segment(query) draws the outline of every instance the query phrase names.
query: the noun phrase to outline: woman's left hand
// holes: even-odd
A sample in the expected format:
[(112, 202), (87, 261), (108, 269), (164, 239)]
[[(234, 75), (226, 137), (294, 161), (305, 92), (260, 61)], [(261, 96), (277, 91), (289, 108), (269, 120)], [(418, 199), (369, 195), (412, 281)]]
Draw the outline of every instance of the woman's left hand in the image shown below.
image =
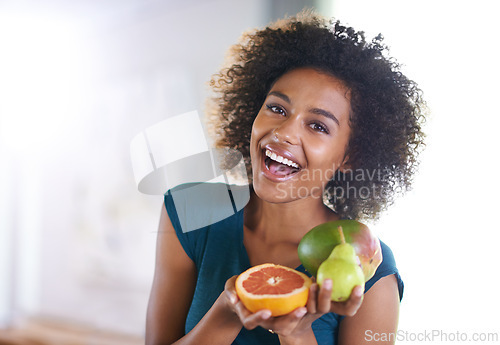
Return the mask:
[[(318, 284), (314, 283), (310, 287), (308, 300), (306, 306), (298, 308), (288, 314), (277, 317), (271, 317), (271, 312), (268, 310), (261, 310), (255, 313), (251, 313), (236, 297), (234, 300), (234, 308), (241, 322), (245, 328), (250, 329), (260, 326), (271, 331), (279, 335), (282, 344), (288, 344), (301, 343), (314, 344), (315, 340), (311, 325), (314, 321), (326, 313), (333, 312), (340, 315), (353, 316), (357, 311), (361, 305), (363, 298), (363, 290), (360, 285), (354, 288), (348, 300), (344, 302), (331, 302), (331, 280), (326, 280), (320, 290)], [(236, 278), (235, 276), (226, 283), (229, 285), (233, 285)]]

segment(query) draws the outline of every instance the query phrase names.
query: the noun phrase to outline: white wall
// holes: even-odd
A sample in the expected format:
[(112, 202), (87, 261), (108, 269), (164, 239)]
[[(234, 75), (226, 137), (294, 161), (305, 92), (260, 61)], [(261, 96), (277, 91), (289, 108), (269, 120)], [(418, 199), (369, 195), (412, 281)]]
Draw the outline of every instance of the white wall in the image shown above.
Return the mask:
[(435, 330), (431, 344), (445, 343), (447, 332), (460, 332), (460, 337), (471, 336), (475, 333), (495, 331), (500, 336), (496, 312), (500, 306), (500, 299), (495, 290), (499, 282), (496, 266), (500, 228), (498, 217), (500, 187), (498, 181), (498, 130), (500, 126), (500, 111), (498, 105), (498, 81), (500, 77), (500, 49), (497, 44), (499, 32), (497, 18), (500, 8), (499, 2), (482, 0), (474, 1), (388, 1), (336, 0), (333, 11), (338, 19), (367, 32), (372, 37), (379, 32), (383, 34), (394, 56), (404, 65), (403, 70), (412, 79), (418, 82), (423, 91), (431, 112), (426, 128), (428, 145), (412, 192), (402, 199), (374, 226), (379, 234), (393, 249), (406, 286), (402, 304), (400, 321), (401, 343), (420, 343), (411, 338)]
[(138, 334), (143, 332), (146, 306), (154, 265), (156, 232), (162, 197), (140, 195), (133, 179), (129, 154), (130, 140), (140, 131), (170, 116), (194, 109), (202, 111), (207, 81), (222, 63), (225, 50), (246, 29), (264, 24), (267, 7), (263, 1), (193, 0), (181, 2), (153, 1), (1, 2), (0, 7), (1, 80), (0, 149), (2, 153), (0, 239), (0, 326), (26, 316), (42, 316), (86, 323), (94, 327)]

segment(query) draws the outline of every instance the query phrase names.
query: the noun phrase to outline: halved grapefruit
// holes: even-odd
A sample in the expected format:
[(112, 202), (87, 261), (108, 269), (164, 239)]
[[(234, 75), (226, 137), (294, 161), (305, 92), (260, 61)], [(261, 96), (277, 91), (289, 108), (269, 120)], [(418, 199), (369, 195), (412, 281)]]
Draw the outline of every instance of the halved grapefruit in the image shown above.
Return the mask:
[(297, 308), (305, 306), (307, 302), (309, 292), (309, 288), (312, 283), (311, 279), (303, 273), (288, 267), (284, 266), (266, 263), (256, 266), (249, 269), (239, 275), (236, 281), (236, 291), (238, 296), (246, 308), (253, 313), (263, 309), (269, 309), (274, 317), (290, 313)]

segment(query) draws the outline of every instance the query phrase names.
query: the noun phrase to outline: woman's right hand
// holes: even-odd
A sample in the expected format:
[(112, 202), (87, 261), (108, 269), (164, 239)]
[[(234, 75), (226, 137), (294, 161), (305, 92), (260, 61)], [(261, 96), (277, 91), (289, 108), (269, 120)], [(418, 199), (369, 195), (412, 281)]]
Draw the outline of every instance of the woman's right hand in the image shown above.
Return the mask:
[(243, 304), (239, 298), (236, 292), (235, 285), (236, 280), (238, 276), (234, 276), (227, 280), (225, 285), (225, 289), (222, 295), (227, 306), (230, 311), (239, 319), (241, 326), (246, 328), (250, 330), (258, 326), (262, 326), (265, 322), (271, 318), (271, 311), (264, 309), (259, 311), (255, 313), (250, 312)]

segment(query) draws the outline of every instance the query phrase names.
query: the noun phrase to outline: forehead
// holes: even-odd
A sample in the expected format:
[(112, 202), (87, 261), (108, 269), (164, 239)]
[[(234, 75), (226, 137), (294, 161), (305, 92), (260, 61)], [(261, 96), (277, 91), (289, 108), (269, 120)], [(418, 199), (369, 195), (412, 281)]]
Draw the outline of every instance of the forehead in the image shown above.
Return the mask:
[(322, 89), (327, 89), (333, 91), (339, 92), (344, 94), (346, 98), (350, 101), (350, 91), (346, 84), (342, 80), (331, 74), (325, 71), (309, 67), (300, 67), (287, 72), (280, 76), (272, 85), (270, 91), (279, 88), (291, 88), (295, 86), (299, 86), (303, 89), (311, 89), (315, 88)]
[(349, 112), (351, 104), (351, 94), (350, 90), (342, 80), (326, 72), (312, 68), (306, 67), (291, 70), (279, 77), (272, 86), (269, 92), (276, 91), (280, 92), (286, 95), (290, 98), (291, 102), (296, 101), (303, 101), (307, 103), (316, 103), (311, 105), (333, 106)]

